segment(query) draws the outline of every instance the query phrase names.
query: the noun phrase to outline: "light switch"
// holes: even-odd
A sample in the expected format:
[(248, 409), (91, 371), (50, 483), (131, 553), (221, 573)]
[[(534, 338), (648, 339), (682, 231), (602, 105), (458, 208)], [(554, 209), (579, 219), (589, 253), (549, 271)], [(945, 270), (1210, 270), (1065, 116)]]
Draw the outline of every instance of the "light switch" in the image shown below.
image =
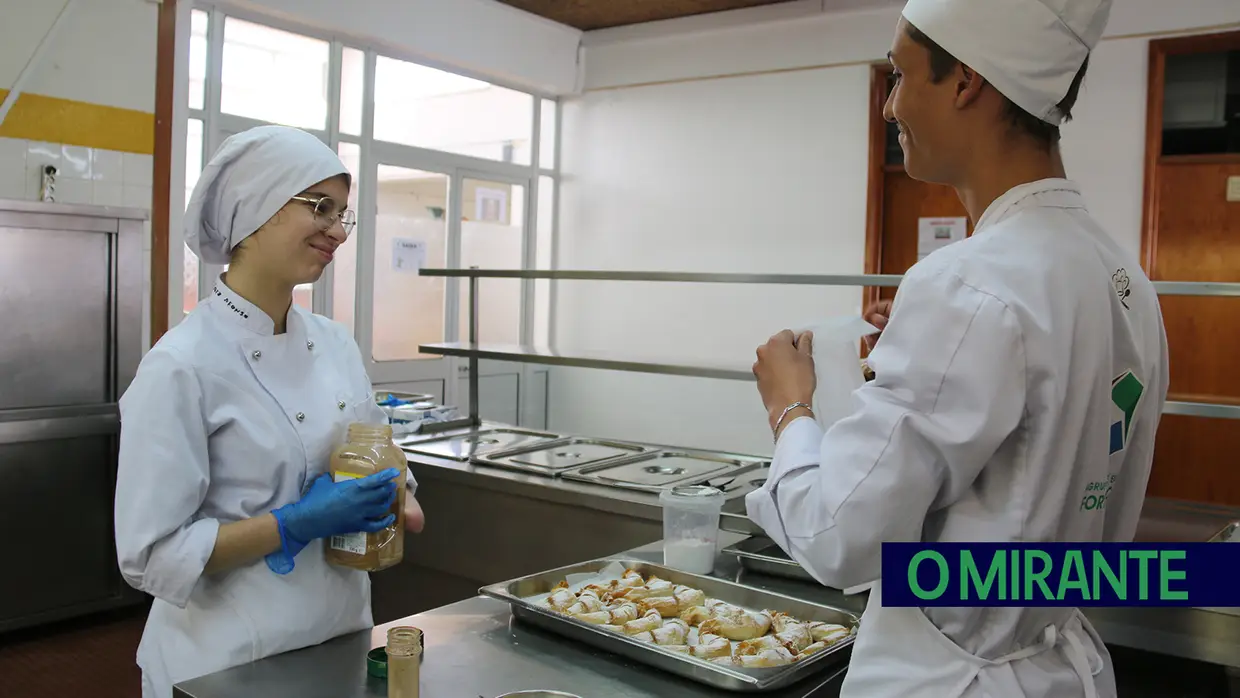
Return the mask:
[(1228, 178), (1227, 185), (1227, 202), (1240, 202), (1240, 176), (1232, 176)]

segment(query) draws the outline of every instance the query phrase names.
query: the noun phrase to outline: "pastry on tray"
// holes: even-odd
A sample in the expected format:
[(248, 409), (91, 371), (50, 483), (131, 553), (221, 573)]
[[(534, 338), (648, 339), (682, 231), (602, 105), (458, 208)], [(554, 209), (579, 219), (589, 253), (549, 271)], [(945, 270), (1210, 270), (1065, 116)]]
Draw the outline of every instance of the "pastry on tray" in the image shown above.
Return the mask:
[(556, 585), (541, 604), (557, 613), (586, 622), (608, 631), (675, 652), (725, 665), (743, 668), (762, 668), (784, 666), (814, 655), (851, 636), (853, 631), (846, 626), (818, 621), (806, 622), (779, 611), (745, 609), (721, 600), (710, 598), (701, 590), (671, 582), (652, 575), (647, 579), (635, 570), (627, 569), (621, 577), (606, 584), (589, 584), (574, 594), (566, 580)]

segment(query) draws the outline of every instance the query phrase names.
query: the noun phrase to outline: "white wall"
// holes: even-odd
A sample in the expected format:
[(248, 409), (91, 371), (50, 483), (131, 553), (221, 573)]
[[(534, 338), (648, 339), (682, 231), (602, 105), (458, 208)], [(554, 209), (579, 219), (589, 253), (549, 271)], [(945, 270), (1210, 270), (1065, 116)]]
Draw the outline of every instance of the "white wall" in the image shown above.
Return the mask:
[[(898, 7), (821, 15), (818, 2), (793, 4), (586, 34), (586, 94), (564, 103), (559, 268), (857, 274), (863, 272), (870, 63), (884, 60), (898, 16)], [(558, 348), (748, 368), (755, 348), (773, 332), (822, 317), (859, 311), (860, 289), (684, 286), (561, 281), (556, 319)], [(1117, 0), (1108, 34), (1095, 53), (1074, 123), (1065, 127), (1065, 159), (1071, 176), (1081, 182), (1091, 207), (1109, 231), (1136, 251), (1140, 236), (1148, 36), (1122, 39), (1124, 35), (1210, 27), (1240, 20), (1240, 5), (1233, 0)], [(761, 453), (772, 450), (764, 412), (752, 383), (556, 368), (551, 377), (551, 428), (568, 432)]]
[[(151, 113), (154, 109), (157, 6), (145, 0), (83, 0), (70, 10), (22, 89), (24, 93)], [(38, 200), (43, 166), (55, 165), (59, 172), (55, 188), (55, 200), (61, 203), (124, 206), (150, 210), (152, 194), (153, 162), (151, 155), (59, 143), (35, 134), (36, 138), (0, 138), (0, 198)], [(3, 19), (0, 23), (0, 88), (11, 89), (63, 8), (64, 0), (4, 0)], [(149, 303), (150, 223), (145, 234), (142, 272), (145, 278), (143, 308), (143, 347), (149, 334)], [(9, 116), (24, 108), (19, 99)]]
[[(48, 52), (23, 91), (54, 97), (149, 112), (154, 111), (157, 6), (146, 0), (81, 0), (65, 19)], [(0, 23), (0, 88), (8, 89), (12, 86), (64, 5), (64, 0), (3, 0), (3, 19)]]
[(393, 51), (393, 57), (427, 61), (446, 68), (471, 72), (519, 87), (554, 95), (571, 93), (577, 90), (580, 32), (490, 0), (261, 0), (226, 0), (222, 3), (278, 16)]

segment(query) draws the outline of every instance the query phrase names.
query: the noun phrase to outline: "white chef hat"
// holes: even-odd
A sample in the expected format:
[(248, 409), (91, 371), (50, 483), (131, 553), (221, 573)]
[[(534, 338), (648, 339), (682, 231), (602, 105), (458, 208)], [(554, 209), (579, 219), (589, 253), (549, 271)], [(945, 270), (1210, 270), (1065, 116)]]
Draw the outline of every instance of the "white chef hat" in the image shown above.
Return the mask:
[(1001, 93), (1025, 111), (1052, 125), (1061, 125), (1065, 116), (1057, 106), (1065, 97), (1084, 62), (1101, 37), (1109, 18), (1112, 0), (909, 0), (903, 11), (904, 19), (960, 61), (977, 71)]
[(185, 237), (187, 245), (201, 259), (209, 263), (222, 265), (229, 262), (232, 250), (243, 240), (255, 232), (294, 197), (320, 181), (349, 172), (336, 153), (316, 137), (299, 129), (281, 126), (260, 126), (237, 134), (226, 139), (203, 170), (192, 194), (185, 216)]

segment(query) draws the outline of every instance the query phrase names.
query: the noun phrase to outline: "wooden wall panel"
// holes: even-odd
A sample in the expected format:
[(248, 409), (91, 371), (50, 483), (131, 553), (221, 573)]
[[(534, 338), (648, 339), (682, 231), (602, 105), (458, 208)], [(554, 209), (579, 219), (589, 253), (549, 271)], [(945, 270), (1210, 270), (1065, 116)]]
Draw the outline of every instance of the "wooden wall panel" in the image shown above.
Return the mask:
[[(1240, 202), (1226, 202), (1226, 178), (1240, 175), (1240, 156), (1223, 156), (1211, 158), (1165, 159), (1157, 165), (1156, 181), (1158, 202), (1151, 277), (1156, 280), (1183, 281), (1240, 282)], [(1240, 404), (1240, 367), (1235, 360), (1236, 338), (1240, 336), (1240, 299), (1221, 297), (1164, 296), (1160, 299), (1169, 341), (1171, 373), (1169, 400)], [(1166, 415), (1158, 432), (1154, 470), (1148, 490), (1151, 495), (1240, 506), (1240, 467), (1236, 467), (1240, 446), (1240, 421)]]

